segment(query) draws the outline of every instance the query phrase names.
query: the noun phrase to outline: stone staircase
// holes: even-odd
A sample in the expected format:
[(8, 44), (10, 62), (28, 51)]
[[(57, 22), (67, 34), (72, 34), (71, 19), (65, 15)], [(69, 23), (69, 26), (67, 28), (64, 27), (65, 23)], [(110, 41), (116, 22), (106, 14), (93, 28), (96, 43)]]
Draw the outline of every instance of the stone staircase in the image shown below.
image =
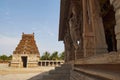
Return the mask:
[[(55, 67), (55, 69), (48, 72), (50, 73), (48, 75), (44, 75), (41, 80), (120, 80), (120, 74), (119, 69), (120, 71), (119, 67), (120, 65), (118, 64), (109, 64), (111, 65), (107, 64), (106, 65), (104, 64), (95, 64), (93, 67), (93, 63), (91, 68), (91, 64), (87, 65), (86, 65), (82, 67), (82, 65), (79, 65), (75, 66), (74, 64), (74, 68), (69, 64), (64, 64), (59, 67)], [(108, 67), (109, 65), (109, 69)]]
[(81, 78), (83, 78), (83, 76), (79, 74), (79, 73), (75, 71), (71, 71), (70, 78), (70, 80), (85, 80)]
[(102, 78), (103, 79), (99, 78), (101, 79), (97, 78), (97, 75), (96, 77), (91, 75), (79, 72), (73, 70), (72, 72), (71, 70), (70, 79), (71, 80), (107, 80), (109, 79), (104, 79)]
[(42, 80), (70, 80), (70, 72), (72, 68), (73, 67), (69, 64), (64, 64), (59, 67), (55, 67), (55, 69), (48, 72), (50, 73), (48, 75), (44, 75)]

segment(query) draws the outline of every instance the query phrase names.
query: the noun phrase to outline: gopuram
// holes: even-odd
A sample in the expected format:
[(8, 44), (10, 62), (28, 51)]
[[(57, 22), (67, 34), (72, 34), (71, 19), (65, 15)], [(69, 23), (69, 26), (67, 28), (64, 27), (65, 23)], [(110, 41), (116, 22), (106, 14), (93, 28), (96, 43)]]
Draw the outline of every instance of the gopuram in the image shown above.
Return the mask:
[(120, 0), (61, 0), (60, 9), (60, 15), (59, 34), (59, 41), (63, 41), (64, 42), (65, 52), (65, 64), (60, 67), (56, 67), (54, 71), (50, 71), (48, 76), (43, 76), (43, 80), (120, 80)]
[(12, 60), (10, 66), (13, 67), (21, 67), (19, 68), (26, 67), (34, 67), (38, 66), (38, 62), (40, 58), (40, 56), (36, 43), (34, 39), (34, 33), (32, 34), (24, 34), (23, 32), (22, 37), (22, 38), (19, 43), (14, 52), (13, 51)]

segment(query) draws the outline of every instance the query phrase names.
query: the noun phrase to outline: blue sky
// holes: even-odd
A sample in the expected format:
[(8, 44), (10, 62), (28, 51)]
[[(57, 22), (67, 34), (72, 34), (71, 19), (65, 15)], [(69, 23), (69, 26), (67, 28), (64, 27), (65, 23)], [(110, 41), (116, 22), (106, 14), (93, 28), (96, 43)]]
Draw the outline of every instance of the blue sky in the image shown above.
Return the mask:
[(18, 44), (21, 39), (22, 32), (29, 34), (30, 32), (30, 34), (34, 32), (35, 34), (35, 39), (41, 55), (43, 52), (48, 51), (51, 53), (55, 51), (57, 51), (60, 53), (64, 50), (63, 46), (63, 42), (58, 42), (58, 36), (59, 22), (60, 4), (60, 0), (0, 0), (0, 55), (5, 54), (9, 55), (10, 54), (14, 51)]

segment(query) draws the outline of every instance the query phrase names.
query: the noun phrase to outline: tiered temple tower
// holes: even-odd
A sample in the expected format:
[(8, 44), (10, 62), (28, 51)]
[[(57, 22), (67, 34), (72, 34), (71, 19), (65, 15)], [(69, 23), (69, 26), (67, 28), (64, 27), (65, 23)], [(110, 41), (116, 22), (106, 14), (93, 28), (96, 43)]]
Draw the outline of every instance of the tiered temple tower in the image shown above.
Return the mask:
[(24, 34), (23, 32), (22, 36), (22, 40), (21, 38), (20, 42), (13, 53), (13, 55), (11, 63), (11, 67), (34, 67), (38, 66), (38, 63), (40, 56), (38, 49), (38, 48), (34, 39), (34, 33), (32, 34)]

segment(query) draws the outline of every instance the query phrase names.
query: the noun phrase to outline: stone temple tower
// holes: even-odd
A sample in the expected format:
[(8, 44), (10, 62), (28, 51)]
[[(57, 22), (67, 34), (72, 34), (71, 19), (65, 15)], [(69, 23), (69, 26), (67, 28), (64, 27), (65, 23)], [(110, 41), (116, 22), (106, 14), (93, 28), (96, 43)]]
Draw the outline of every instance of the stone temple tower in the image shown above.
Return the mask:
[(34, 67), (38, 66), (38, 62), (40, 58), (40, 54), (38, 50), (38, 48), (34, 39), (34, 33), (32, 34), (26, 34), (22, 33), (22, 38), (19, 43), (15, 50), (14, 52), (13, 50), (13, 55), (12, 60), (10, 66), (13, 67)]

